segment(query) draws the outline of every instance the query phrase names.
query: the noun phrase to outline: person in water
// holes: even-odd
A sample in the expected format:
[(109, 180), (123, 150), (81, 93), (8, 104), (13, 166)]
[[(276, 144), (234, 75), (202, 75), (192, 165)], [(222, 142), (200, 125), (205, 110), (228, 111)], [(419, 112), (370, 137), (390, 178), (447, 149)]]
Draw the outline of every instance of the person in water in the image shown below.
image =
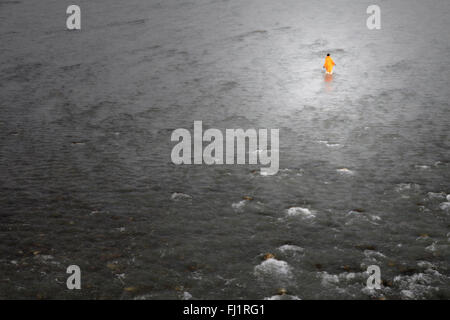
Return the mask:
[(330, 56), (330, 54), (328, 53), (325, 59), (325, 62), (323, 68), (327, 69), (326, 70), (326, 74), (332, 74), (333, 72), (333, 67), (336, 65)]

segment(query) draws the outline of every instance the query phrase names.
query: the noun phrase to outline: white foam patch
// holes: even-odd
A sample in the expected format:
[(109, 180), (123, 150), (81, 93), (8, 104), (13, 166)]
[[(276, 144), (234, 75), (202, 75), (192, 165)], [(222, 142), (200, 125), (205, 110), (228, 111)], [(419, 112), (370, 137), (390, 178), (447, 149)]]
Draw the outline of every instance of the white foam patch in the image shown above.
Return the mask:
[(442, 202), (444, 203), (440, 203), (439, 208), (444, 211), (449, 211), (450, 209), (450, 202)]
[(300, 253), (304, 252), (304, 248), (302, 248), (298, 246), (286, 244), (279, 247), (278, 250), (284, 253), (285, 252), (300, 252)]
[(445, 193), (443, 192), (428, 192), (427, 195), (428, 198), (431, 199), (444, 199), (445, 197)]
[(400, 293), (403, 299), (421, 299), (426, 298), (427, 294), (431, 293), (433, 291), (438, 291), (439, 289), (431, 286), (434, 277), (430, 274), (421, 273), (417, 273), (409, 276), (396, 276), (393, 281), (394, 285), (396, 285), (401, 290)]
[(320, 276), (322, 280), (321, 283), (324, 286), (328, 286), (331, 284), (335, 285), (339, 283), (339, 279), (338, 275), (329, 274), (325, 271), (321, 272), (319, 272), (319, 276)]
[(276, 295), (269, 297), (264, 298), (264, 300), (302, 300), (297, 296), (296, 296), (284, 294), (285, 295)]
[(397, 192), (410, 191), (420, 190), (420, 186), (418, 184), (412, 183), (401, 183), (396, 185), (395, 189)]
[(49, 255), (37, 255), (37, 258), (41, 260), (42, 261), (46, 261), (53, 260), (54, 258), (53, 256)]
[(383, 261), (387, 259), (387, 258), (383, 253), (373, 250), (364, 250), (363, 253), (365, 257), (360, 265), (363, 270), (366, 270), (369, 265), (379, 265), (383, 263)]
[(413, 291), (409, 290), (402, 290), (400, 293), (402, 297), (402, 298), (407, 299), (414, 299), (415, 297), (415, 295)]
[(364, 294), (374, 298), (380, 298), (384, 296), (384, 294), (390, 291), (390, 288), (382, 286), (380, 290), (370, 289), (366, 287), (366, 283), (368, 276), (369, 276), (367, 272), (345, 272), (338, 274), (330, 274), (325, 271), (316, 273), (321, 281), (321, 285), (327, 288), (327, 290), (331, 290), (340, 296), (345, 296), (353, 298), (358, 298), (357, 292), (361, 292)]
[(354, 171), (351, 170), (346, 168), (342, 168), (340, 169), (335, 170), (340, 174), (343, 175), (354, 175)]
[(142, 294), (144, 295), (140, 295), (133, 298), (133, 300), (149, 300), (154, 299), (153, 295), (151, 294)]
[(373, 299), (378, 299), (383, 298), (385, 297), (384, 293), (392, 291), (390, 289), (385, 287), (381, 287), (381, 291), (380, 289), (371, 289), (366, 286), (363, 287), (365, 288), (361, 289), (361, 291), (362, 293), (372, 298)]
[(193, 197), (187, 194), (175, 192), (171, 195), (171, 199), (175, 201), (178, 201), (182, 200), (186, 201), (187, 200), (191, 200), (192, 198)]
[(254, 270), (255, 275), (259, 277), (264, 276), (275, 277), (292, 278), (292, 269), (286, 261), (278, 260), (273, 258), (269, 258), (261, 263), (261, 264), (255, 267)]
[(349, 217), (349, 218), (345, 223), (345, 225), (352, 225), (356, 223), (369, 223), (375, 225), (379, 225), (379, 223), (376, 223), (382, 220), (379, 216), (362, 213), (351, 210), (347, 213), (347, 217)]
[(377, 260), (375, 259), (379, 258), (385, 258), (387, 257), (383, 254), (377, 251), (371, 250), (364, 250), (364, 252), (363, 252), (366, 258), (371, 259)]
[(362, 278), (364, 278), (364, 273), (346, 272), (345, 272), (338, 275), (339, 279), (344, 280), (349, 282), (355, 280), (353, 281), (358, 281)]
[(310, 219), (315, 217), (316, 215), (316, 213), (307, 208), (297, 207), (292, 207), (288, 209), (287, 208), (286, 214), (287, 212), (287, 216), (300, 216), (304, 218)]
[(43, 255), (39, 254), (33, 257), (41, 263), (49, 265), (60, 265), (60, 262), (54, 260), (54, 257), (51, 255)]
[(278, 176), (283, 177), (290, 177), (303, 176), (304, 172), (304, 170), (303, 169), (289, 168), (280, 168), (278, 171)]
[(193, 297), (192, 296), (189, 292), (185, 291), (184, 293), (183, 291), (182, 300), (189, 300)]
[(430, 166), (426, 165), (415, 165), (415, 168), (423, 170), (426, 170), (430, 168)]
[(426, 261), (419, 261), (417, 264), (419, 267), (427, 269), (435, 269), (436, 267), (435, 265), (430, 262)]
[(201, 280), (203, 279), (202, 274), (198, 271), (194, 271), (190, 276), (192, 279), (197, 280)]
[(242, 211), (242, 210), (248, 202), (248, 200), (242, 200), (238, 202), (232, 204), (232, 208), (236, 211), (238, 212)]
[(429, 252), (436, 252), (437, 250), (437, 245), (436, 247), (437, 242), (433, 242), (431, 245), (426, 247), (425, 250)]
[(341, 146), (340, 144), (336, 143), (331, 143), (328, 141), (323, 140), (319, 140), (318, 143), (323, 144), (330, 148), (336, 148)]

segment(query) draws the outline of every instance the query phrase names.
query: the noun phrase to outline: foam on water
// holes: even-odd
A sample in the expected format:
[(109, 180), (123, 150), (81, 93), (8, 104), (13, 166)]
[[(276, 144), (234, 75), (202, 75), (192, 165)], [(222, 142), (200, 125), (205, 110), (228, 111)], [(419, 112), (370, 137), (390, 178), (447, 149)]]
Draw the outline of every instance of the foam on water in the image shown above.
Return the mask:
[(289, 217), (296, 216), (300, 216), (307, 219), (311, 219), (315, 217), (316, 215), (316, 213), (307, 208), (299, 207), (292, 207), (286, 210), (287, 216), (291, 216)]
[(362, 279), (363, 279), (365, 274), (368, 274), (365, 272), (360, 272), (362, 273), (354, 272), (345, 272), (338, 274), (331, 274), (325, 271), (324, 271), (316, 273), (321, 280), (321, 284), (324, 286), (328, 286), (333, 285), (335, 286), (341, 283), (341, 282), (346, 283), (352, 283), (357, 282)]
[(450, 202), (442, 202), (444, 203), (440, 203), (439, 207), (441, 210), (448, 211), (450, 210)]
[(420, 267), (426, 269), (435, 269), (436, 267), (435, 265), (428, 261), (420, 261), (416, 264)]
[(363, 254), (365, 258), (361, 261), (360, 267), (365, 270), (368, 266), (373, 264), (380, 265), (388, 258), (385, 255), (380, 252), (373, 250), (364, 250)]
[(412, 191), (417, 191), (421, 189), (420, 186), (420, 185), (413, 183), (401, 183), (396, 185), (395, 189), (397, 192)]
[(381, 285), (381, 289), (377, 290), (373, 289), (369, 289), (366, 285), (367, 278), (369, 276), (367, 272), (345, 272), (337, 274), (331, 274), (325, 271), (316, 273), (318, 277), (321, 281), (321, 285), (326, 288), (327, 292), (337, 294), (341, 297), (345, 297), (352, 298), (359, 297), (361, 293), (372, 298), (381, 298), (393, 291), (388, 287)]
[(431, 252), (436, 252), (438, 250), (437, 246), (437, 242), (433, 242), (433, 243), (425, 248), (426, 251)]
[(53, 256), (51, 255), (36, 254), (38, 255), (34, 256), (34, 259), (40, 262), (41, 263), (49, 265), (54, 265), (59, 266), (61, 263), (55, 260)]
[(192, 196), (188, 195), (189, 194), (175, 192), (171, 195), (171, 199), (175, 201), (185, 201), (192, 200)]
[(322, 280), (321, 283), (323, 286), (327, 286), (331, 284), (335, 284), (339, 283), (339, 276), (337, 275), (330, 274), (325, 271), (321, 272), (318, 273)]
[(386, 257), (385, 255), (377, 251), (371, 250), (364, 250), (364, 252), (363, 252), (366, 258), (373, 259), (385, 259)]
[(286, 294), (282, 294), (284, 295), (276, 295), (269, 297), (265, 297), (264, 300), (302, 300), (297, 296), (290, 295)]
[(377, 215), (373, 215), (359, 212), (351, 210), (347, 214), (348, 219), (345, 223), (345, 225), (351, 225), (359, 223), (369, 223), (373, 225), (379, 225), (379, 222), (383, 219)]
[(257, 277), (271, 277), (292, 278), (292, 268), (286, 261), (278, 260), (274, 258), (269, 258), (261, 263), (254, 268), (254, 272)]
[(444, 192), (428, 192), (427, 195), (428, 198), (431, 199), (444, 199), (446, 196)]
[(399, 288), (401, 297), (404, 299), (423, 299), (425, 298), (434, 292), (439, 291), (439, 288), (432, 285), (433, 283), (437, 283), (443, 281), (448, 281), (448, 279), (443, 279), (442, 275), (441, 275), (433, 270), (427, 270), (423, 273), (416, 273), (412, 275), (400, 275), (393, 278), (393, 284)]
[(233, 209), (237, 212), (241, 212), (242, 210), (249, 201), (247, 200), (242, 200), (240, 201), (235, 203), (231, 203), (233, 204), (231, 205)]
[(344, 175), (354, 175), (354, 171), (351, 170), (346, 168), (341, 168), (336, 170), (339, 174)]
[(193, 297), (189, 292), (185, 291), (185, 293), (184, 291), (181, 299), (184, 300), (189, 300)]
[(304, 252), (304, 248), (298, 247), (300, 246), (286, 244), (279, 247), (278, 250), (282, 252)]
[(326, 145), (327, 147), (334, 148), (340, 147), (341, 145), (337, 143), (331, 143), (328, 141), (323, 140), (319, 140), (318, 143)]
[(153, 295), (151, 294), (142, 294), (144, 295), (139, 295), (133, 298), (133, 300), (150, 300), (154, 299)]

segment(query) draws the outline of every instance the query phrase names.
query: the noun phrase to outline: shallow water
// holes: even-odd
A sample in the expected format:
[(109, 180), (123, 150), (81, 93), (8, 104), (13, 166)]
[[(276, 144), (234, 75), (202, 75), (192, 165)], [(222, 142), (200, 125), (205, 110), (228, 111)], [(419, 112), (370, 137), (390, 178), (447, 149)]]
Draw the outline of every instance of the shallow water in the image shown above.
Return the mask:
[[(303, 299), (399, 298), (406, 299), (450, 299), (450, 222), (446, 196), (450, 193), (449, 84), (450, 3), (446, 1), (376, 1), (381, 8), (382, 30), (366, 29), (367, 4), (354, 1), (253, 1), (78, 1), (82, 11), (82, 32), (65, 31), (65, 2), (44, 0), (34, 7), (26, 1), (0, 1), (0, 206), (0, 298), (6, 298), (241, 299), (276, 298), (281, 287), (292, 297)], [(280, 172), (274, 176), (259, 176), (259, 166), (176, 166), (171, 163), (171, 132), (178, 127), (192, 130), (194, 121), (202, 119), (204, 128), (280, 128)], [(66, 268), (73, 263), (82, 269), (82, 291), (66, 290)], [(366, 290), (366, 267), (379, 264), (384, 282), (381, 290)], [(321, 66), (329, 51), (337, 65), (332, 79), (325, 79)], [(272, 253), (275, 258), (264, 260), (265, 253)]]

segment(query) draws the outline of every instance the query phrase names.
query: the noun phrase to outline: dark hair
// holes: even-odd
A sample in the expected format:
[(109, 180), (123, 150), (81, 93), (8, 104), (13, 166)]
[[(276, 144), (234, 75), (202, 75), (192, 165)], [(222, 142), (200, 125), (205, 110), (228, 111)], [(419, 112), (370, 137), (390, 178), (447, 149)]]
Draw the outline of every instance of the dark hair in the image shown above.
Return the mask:
[(330, 56), (329, 52), (327, 55), (328, 56)]

